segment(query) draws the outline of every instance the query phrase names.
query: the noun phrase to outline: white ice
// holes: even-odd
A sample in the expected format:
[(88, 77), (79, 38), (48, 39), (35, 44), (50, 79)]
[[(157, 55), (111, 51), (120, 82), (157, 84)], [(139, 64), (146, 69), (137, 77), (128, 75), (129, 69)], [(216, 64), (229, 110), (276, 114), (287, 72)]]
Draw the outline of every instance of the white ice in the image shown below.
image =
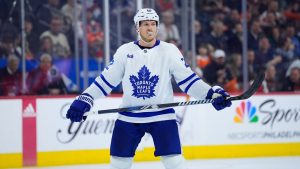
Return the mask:
[[(283, 157), (261, 158), (246, 158), (224, 159), (210, 159), (192, 160), (188, 160), (187, 163), (188, 169), (300, 169), (300, 156), (296, 156), (292, 157)], [(87, 165), (65, 166), (47, 167), (43, 167), (35, 168), (37, 167), (25, 168), (28, 169), (108, 169), (108, 164), (102, 165), (98, 165)], [(135, 162), (132, 167), (132, 169), (165, 169), (160, 161), (155, 162)]]

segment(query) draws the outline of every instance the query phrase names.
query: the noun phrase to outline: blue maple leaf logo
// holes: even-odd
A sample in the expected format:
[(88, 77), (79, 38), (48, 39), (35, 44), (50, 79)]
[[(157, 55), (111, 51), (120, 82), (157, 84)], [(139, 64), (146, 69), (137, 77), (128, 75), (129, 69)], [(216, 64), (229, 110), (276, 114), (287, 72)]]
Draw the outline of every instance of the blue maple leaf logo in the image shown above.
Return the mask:
[(151, 73), (148, 68), (144, 65), (139, 71), (138, 73), (138, 77), (134, 76), (136, 75), (131, 75), (129, 79), (133, 87), (133, 92), (132, 96), (134, 96), (138, 98), (143, 98), (145, 101), (145, 98), (149, 98), (155, 96), (154, 92), (156, 91), (154, 89), (159, 79), (159, 76), (155, 75), (151, 77), (150, 76)]

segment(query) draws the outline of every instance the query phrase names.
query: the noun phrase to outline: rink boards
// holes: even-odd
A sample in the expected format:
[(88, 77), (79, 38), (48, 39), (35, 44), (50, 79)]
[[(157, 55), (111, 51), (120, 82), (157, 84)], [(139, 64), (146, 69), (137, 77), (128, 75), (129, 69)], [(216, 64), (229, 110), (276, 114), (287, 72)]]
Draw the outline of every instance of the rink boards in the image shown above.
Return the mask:
[[(231, 107), (222, 111), (215, 111), (210, 104), (176, 108), (183, 151), (184, 156), (188, 159), (207, 158), (247, 157), (300, 155), (300, 94), (277, 94), (275, 95), (256, 95), (245, 101), (235, 101)], [(74, 97), (34, 97), (0, 98), (0, 111), (1, 115), (0, 122), (0, 168), (31, 166), (43, 166), (92, 163), (109, 163), (109, 147), (113, 125), (118, 113), (91, 116), (83, 123), (70, 123), (65, 117), (66, 111)], [(135, 161), (151, 161), (160, 159), (154, 157), (153, 143), (150, 135), (145, 135), (139, 146), (135, 157)], [(121, 98), (118, 94), (96, 101), (93, 110), (116, 108), (121, 102)], [(176, 97), (176, 101), (185, 101), (190, 98), (182, 95)]]

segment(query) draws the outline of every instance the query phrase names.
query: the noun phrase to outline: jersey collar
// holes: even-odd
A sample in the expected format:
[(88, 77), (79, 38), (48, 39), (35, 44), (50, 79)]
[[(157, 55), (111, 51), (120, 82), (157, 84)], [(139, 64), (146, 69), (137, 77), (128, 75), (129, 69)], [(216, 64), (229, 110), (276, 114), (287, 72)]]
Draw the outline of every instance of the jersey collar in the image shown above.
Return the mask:
[(134, 45), (135, 43), (138, 47), (139, 46), (140, 49), (151, 49), (159, 45), (160, 44), (160, 40), (156, 40), (155, 44), (151, 47), (146, 47), (142, 46), (137, 42), (139, 41), (134, 41)]

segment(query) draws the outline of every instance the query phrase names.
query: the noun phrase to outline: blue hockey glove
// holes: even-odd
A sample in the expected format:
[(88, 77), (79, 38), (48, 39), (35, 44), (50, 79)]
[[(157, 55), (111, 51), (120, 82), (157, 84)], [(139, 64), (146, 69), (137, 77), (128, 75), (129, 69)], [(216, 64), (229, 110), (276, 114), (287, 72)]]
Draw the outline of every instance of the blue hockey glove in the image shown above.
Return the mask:
[(217, 111), (221, 110), (232, 105), (231, 100), (226, 99), (230, 97), (230, 96), (224, 89), (219, 86), (213, 86), (208, 92), (206, 98), (207, 99), (213, 99), (213, 103), (212, 104)]
[(81, 122), (81, 121), (86, 119), (87, 116), (83, 116), (85, 112), (88, 112), (91, 108), (93, 105), (93, 97), (89, 95), (84, 93), (84, 94), (77, 96), (76, 98), (70, 106), (69, 110), (67, 111), (66, 118), (70, 119), (73, 122)]

